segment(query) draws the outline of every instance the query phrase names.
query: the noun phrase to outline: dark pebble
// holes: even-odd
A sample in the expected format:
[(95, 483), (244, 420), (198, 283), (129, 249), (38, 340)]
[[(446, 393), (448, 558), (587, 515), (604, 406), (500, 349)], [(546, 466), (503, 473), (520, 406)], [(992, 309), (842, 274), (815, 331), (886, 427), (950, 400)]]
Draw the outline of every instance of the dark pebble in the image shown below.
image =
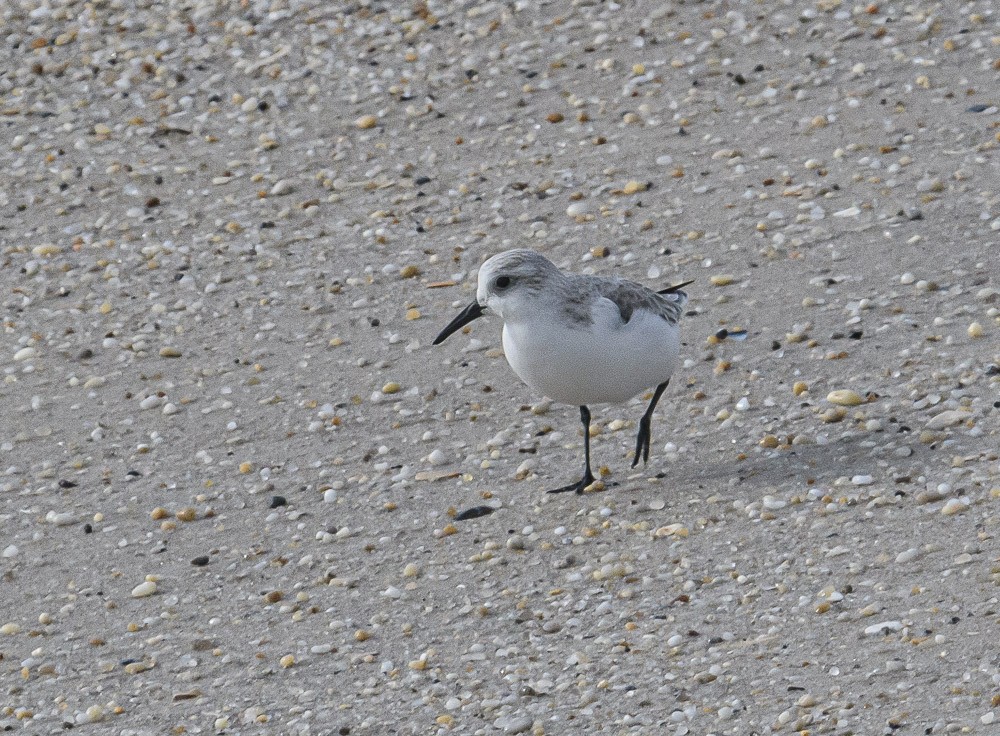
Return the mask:
[(208, 565), (210, 560), (209, 556), (204, 555), (193, 558), (190, 563), (194, 566), (201, 567)]
[(77, 483), (67, 480), (60, 480), (58, 483), (59, 487), (65, 489), (77, 487)]
[(428, 183), (432, 180), (426, 176), (419, 176), (413, 181), (417, 185), (423, 185)]
[(90, 523), (86, 523), (83, 528), (85, 534), (90, 534), (93, 532), (93, 528), (91, 524)]
[(978, 104), (968, 107), (967, 110), (969, 112), (976, 113), (980, 113), (986, 111), (991, 106), (983, 104)]
[(89, 348), (85, 348), (78, 353), (77, 358), (79, 360), (86, 360), (91, 358), (94, 356), (94, 352)]
[(280, 507), (287, 506), (287, 500), (284, 496), (276, 495), (270, 498), (269, 504), (269, 508), (274, 509)]
[(482, 517), (494, 512), (494, 508), (487, 506), (477, 506), (465, 510), (461, 512), (454, 517), (456, 521), (462, 521)]

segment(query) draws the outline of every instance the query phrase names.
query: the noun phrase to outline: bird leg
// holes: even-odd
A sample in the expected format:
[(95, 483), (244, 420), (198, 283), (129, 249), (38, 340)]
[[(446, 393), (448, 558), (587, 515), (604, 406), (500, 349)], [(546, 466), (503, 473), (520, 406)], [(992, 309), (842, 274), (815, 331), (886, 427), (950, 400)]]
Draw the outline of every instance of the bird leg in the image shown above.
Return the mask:
[(646, 411), (640, 421), (640, 426), (637, 438), (634, 458), (632, 465), (633, 468), (637, 466), (641, 456), (644, 463), (648, 462), (649, 451), (651, 438), (650, 428), (652, 415), (655, 408), (662, 394), (669, 384), (669, 379), (657, 387)]
[(590, 465), (590, 423), (591, 417), (590, 412), (587, 406), (583, 405), (580, 408), (580, 414), (584, 429), (585, 465), (585, 470), (583, 478), (577, 482), (547, 492), (549, 493), (560, 493), (573, 491), (578, 494), (582, 494), (585, 488), (593, 483), (595, 479), (592, 473)]

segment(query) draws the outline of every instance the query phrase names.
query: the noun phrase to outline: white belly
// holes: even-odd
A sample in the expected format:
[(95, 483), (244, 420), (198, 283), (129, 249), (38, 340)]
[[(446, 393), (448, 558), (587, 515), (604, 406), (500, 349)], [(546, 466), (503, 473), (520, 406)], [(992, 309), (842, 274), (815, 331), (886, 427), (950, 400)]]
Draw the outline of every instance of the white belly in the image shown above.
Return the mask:
[(552, 322), (504, 323), (502, 340), (507, 360), (516, 374), (536, 392), (558, 402), (576, 405), (620, 403), (667, 380), (676, 366), (679, 349), (679, 328), (656, 316), (638, 311), (626, 325), (605, 326), (598, 324), (576, 328)]

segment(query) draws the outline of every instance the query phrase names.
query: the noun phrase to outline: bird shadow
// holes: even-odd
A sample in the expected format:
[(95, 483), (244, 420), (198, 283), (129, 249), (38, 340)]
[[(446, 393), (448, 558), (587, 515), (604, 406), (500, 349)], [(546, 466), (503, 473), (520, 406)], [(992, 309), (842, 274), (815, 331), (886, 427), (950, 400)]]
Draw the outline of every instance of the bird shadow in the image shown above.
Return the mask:
[[(821, 486), (833, 484), (838, 478), (870, 474), (876, 484), (905, 484), (911, 480), (907, 467), (922, 460), (932, 449), (918, 443), (911, 445), (912, 454), (906, 457), (894, 456), (891, 450), (886, 451), (884, 442), (873, 445), (869, 437), (848, 436), (823, 444), (806, 444), (755, 452), (742, 461), (735, 457), (723, 462), (687, 455), (672, 463), (669, 470), (655, 473), (655, 477), (665, 480), (671, 487), (715, 492), (738, 488), (749, 493), (791, 484), (806, 486)], [(641, 486), (623, 482), (625, 489), (641, 490)], [(896, 468), (891, 475), (886, 473), (885, 464)]]

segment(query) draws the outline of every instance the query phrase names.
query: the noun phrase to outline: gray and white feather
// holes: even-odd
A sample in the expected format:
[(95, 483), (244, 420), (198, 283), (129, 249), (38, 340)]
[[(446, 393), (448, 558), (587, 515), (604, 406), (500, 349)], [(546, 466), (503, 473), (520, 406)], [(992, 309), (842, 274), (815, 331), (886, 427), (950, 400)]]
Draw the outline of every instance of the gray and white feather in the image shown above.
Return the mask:
[[(520, 248), (495, 255), (480, 266), (476, 299), (436, 337), (435, 345), (488, 310), (503, 318), (502, 343), (510, 367), (533, 390), (556, 401), (580, 406), (585, 427), (589, 427), (589, 404), (621, 403), (649, 388), (657, 387), (654, 398), (643, 420), (636, 452), (636, 462), (641, 450), (648, 457), (649, 416), (675, 368), (679, 351), (679, 321), (688, 296), (677, 285), (659, 292), (625, 279), (565, 273), (536, 251)], [(588, 444), (588, 467), (585, 479), (590, 476)]]
[(478, 277), (477, 303), (504, 319), (502, 338), (506, 356), (515, 373), (532, 388), (553, 400), (574, 404), (619, 403), (667, 379), (675, 367), (679, 345), (679, 320), (688, 295), (678, 289), (662, 294), (637, 283), (619, 278), (572, 274), (561, 271), (545, 257), (533, 250), (519, 249), (498, 254), (483, 263)]

